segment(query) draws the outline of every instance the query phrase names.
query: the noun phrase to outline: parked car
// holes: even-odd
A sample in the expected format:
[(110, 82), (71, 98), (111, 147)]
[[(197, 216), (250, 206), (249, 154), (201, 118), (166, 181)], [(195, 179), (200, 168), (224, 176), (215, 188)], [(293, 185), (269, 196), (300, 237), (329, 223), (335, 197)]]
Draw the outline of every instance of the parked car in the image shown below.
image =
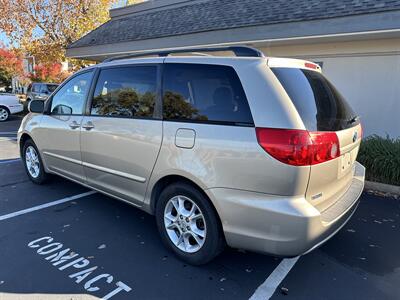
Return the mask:
[(49, 83), (33, 83), (28, 86), (26, 97), (26, 101), (28, 102), (32, 100), (40, 100), (45, 101), (58, 86), (57, 84)]
[(23, 105), (19, 102), (19, 98), (15, 95), (6, 93), (0, 93), (0, 122), (3, 122), (9, 119), (10, 115), (18, 113), (22, 111), (23, 109)]
[[(280, 256), (291, 257), (309, 252), (333, 236), (349, 219), (355, 211), (364, 183), (365, 168), (356, 161), (362, 133), (360, 121), (343, 97), (322, 73), (319, 66), (309, 61), (277, 58), (266, 58), (257, 50), (245, 47), (217, 48), (220, 52), (232, 50), (238, 57), (188, 56), (170, 56), (165, 52), (154, 58), (116, 58), (82, 70), (66, 80), (45, 104), (40, 101), (31, 101), (31, 113), (23, 121), (18, 134), (21, 155), (29, 178), (36, 184), (43, 184), (51, 172), (138, 207), (155, 216), (161, 239), (179, 257), (190, 264), (204, 264), (221, 252), (225, 245)], [(210, 52), (210, 49), (196, 49), (195, 52)]]

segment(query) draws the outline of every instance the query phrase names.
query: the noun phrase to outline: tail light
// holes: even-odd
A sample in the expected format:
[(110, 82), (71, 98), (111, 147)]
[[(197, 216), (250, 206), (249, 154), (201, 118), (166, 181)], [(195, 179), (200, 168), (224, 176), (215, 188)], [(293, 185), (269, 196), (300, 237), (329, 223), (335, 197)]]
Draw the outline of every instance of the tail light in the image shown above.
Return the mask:
[(307, 62), (303, 65), (307, 68), (314, 69), (314, 70), (318, 69), (318, 65), (313, 63)]
[(274, 158), (284, 163), (295, 166), (299, 166), (314, 165), (334, 159), (340, 156), (339, 140), (335, 132), (310, 132), (306, 130), (274, 129), (270, 128), (256, 128), (256, 133), (258, 142), (262, 148)]

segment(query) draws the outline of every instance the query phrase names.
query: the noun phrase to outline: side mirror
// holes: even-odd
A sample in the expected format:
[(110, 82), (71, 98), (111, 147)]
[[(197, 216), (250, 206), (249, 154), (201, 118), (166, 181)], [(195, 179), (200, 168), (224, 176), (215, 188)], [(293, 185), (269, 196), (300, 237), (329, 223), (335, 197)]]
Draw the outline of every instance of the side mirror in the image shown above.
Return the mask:
[(31, 101), (30, 101), (28, 106), (28, 110), (33, 113), (43, 113), (44, 109), (44, 101), (38, 100), (33, 100)]

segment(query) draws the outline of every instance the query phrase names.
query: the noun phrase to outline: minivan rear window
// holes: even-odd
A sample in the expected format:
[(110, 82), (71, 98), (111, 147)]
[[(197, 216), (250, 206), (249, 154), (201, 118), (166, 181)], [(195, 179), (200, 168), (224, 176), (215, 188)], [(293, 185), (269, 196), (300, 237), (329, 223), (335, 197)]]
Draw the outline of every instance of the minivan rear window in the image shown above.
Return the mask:
[(359, 124), (359, 120), (348, 103), (332, 84), (319, 72), (309, 70), (293, 68), (279, 68), (270, 68), (279, 80), (294, 104), (307, 130), (312, 131), (337, 131), (349, 128)]

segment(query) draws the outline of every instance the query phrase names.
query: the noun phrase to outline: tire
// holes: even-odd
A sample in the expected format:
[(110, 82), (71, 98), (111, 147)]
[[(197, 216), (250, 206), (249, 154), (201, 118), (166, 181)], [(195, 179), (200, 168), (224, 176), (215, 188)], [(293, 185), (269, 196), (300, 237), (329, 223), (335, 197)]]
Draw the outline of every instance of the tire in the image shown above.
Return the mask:
[(10, 116), (10, 112), (7, 107), (1, 106), (0, 107), (0, 122), (4, 122), (8, 120)]
[[(36, 146), (32, 140), (28, 139), (23, 145), (22, 158), (26, 172), (29, 178), (33, 183), (38, 184), (44, 184), (48, 178), (48, 174), (45, 172), (40, 154)], [(35, 159), (35, 154), (36, 156), (37, 159)]]
[[(224, 249), (225, 243), (220, 222), (218, 217), (210, 202), (203, 193), (189, 184), (179, 182), (167, 186), (161, 193), (156, 206), (156, 220), (158, 229), (164, 244), (174, 252), (177, 257), (189, 264), (194, 265), (200, 265), (205, 264), (212, 260)], [(193, 210), (192, 215), (188, 214)], [(183, 211), (180, 207), (184, 207)], [(183, 218), (180, 218), (181, 214)]]

